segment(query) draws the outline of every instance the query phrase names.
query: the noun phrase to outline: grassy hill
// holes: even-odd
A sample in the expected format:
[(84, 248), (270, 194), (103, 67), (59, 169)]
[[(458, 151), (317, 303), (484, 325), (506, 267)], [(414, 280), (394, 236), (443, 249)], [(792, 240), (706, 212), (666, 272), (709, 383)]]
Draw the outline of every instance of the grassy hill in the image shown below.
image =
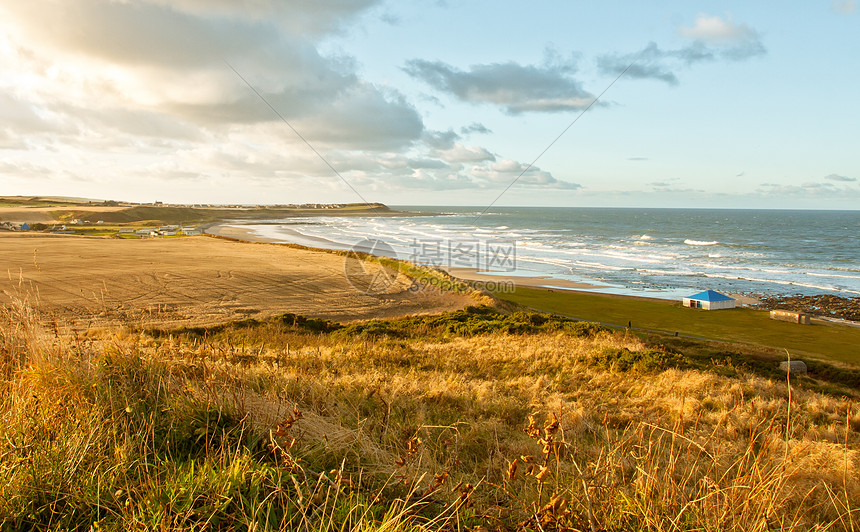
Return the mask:
[(90, 211), (70, 208), (53, 213), (59, 220), (88, 219), (95, 217), (107, 223), (120, 223), (151, 222), (159, 224), (201, 223), (233, 219), (259, 219), (319, 215), (333, 216), (354, 215), (366, 215), (374, 213), (387, 214), (392, 211), (386, 206), (381, 204), (353, 204), (342, 207), (329, 209), (277, 208), (211, 208), (138, 205), (114, 211), (94, 213)]
[(92, 201), (81, 198), (47, 197), (35, 196), (0, 196), (0, 207), (68, 207), (90, 203)]
[(856, 530), (860, 522), (860, 408), (849, 397), (818, 392), (821, 383), (807, 377), (770, 377), (742, 358), (714, 357), (693, 344), (668, 346), (591, 324), (533, 313), (502, 314), (489, 308), (473, 308), (444, 315), (350, 325), (286, 315), (262, 322), (249, 320), (206, 329), (152, 330), (115, 329), (66, 334), (57, 325), (45, 327), (25, 301), (16, 300), (0, 314), (0, 373), (5, 392), (0, 397), (0, 529), (129, 530), (585, 530)]
[(21, 215), (32, 214), (31, 208), (47, 209), (54, 208), (50, 213), (55, 221), (66, 222), (77, 219), (121, 224), (148, 222), (154, 225), (163, 224), (204, 223), (232, 219), (258, 219), (324, 215), (329, 216), (342, 216), (375, 214), (388, 215), (394, 212), (382, 203), (358, 203), (329, 208), (318, 207), (314, 208), (272, 206), (268, 207), (237, 207), (225, 208), (209, 206), (201, 207), (121, 203), (114, 201), (91, 200), (80, 198), (25, 196), (0, 196), (0, 208), (14, 209), (22, 209)]

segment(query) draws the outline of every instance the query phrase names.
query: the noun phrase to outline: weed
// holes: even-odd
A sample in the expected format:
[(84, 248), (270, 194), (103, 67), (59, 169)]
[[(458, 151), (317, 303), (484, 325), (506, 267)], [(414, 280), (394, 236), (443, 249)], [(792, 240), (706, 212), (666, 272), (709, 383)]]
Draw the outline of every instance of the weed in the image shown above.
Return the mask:
[(857, 530), (860, 494), (860, 408), (848, 398), (820, 393), (805, 380), (763, 377), (737, 353), (692, 353), (677, 345), (660, 347), (627, 334), (556, 317), (527, 313), (502, 314), (481, 306), (450, 314), (347, 326), (290, 315), (196, 330), (150, 331), (94, 331), (80, 336), (44, 328), (24, 299), (0, 310), (3, 394), (0, 398), (0, 529), (209, 530), (618, 530), (686, 531)]

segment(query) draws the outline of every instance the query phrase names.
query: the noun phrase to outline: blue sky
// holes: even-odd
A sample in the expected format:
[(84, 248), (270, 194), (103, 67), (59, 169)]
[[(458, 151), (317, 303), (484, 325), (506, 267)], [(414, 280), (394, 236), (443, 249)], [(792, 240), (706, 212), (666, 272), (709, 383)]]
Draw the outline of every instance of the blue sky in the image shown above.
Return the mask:
[[(860, 204), (860, 159), (858, 145), (860, 66), (860, 12), (853, 1), (788, 3), (764, 2), (473, 2), (294, 1), (160, 0), (35, 0), (0, 5), (0, 194), (69, 195), (137, 201), (274, 203), (380, 201), (392, 204), (506, 205), (793, 208), (857, 209)], [(283, 123), (268, 106), (272, 105), (309, 144)], [(606, 89), (605, 94), (583, 115), (583, 110)], [(576, 119), (574, 126), (547, 148)]]

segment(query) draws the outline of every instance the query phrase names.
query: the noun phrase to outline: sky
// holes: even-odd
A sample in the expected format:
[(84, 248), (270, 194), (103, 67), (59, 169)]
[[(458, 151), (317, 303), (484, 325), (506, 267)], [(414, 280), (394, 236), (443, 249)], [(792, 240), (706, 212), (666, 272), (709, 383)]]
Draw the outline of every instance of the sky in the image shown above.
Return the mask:
[(435, 1), (335, 0), (1, 0), (0, 5), (0, 195), (57, 195), (140, 202), (277, 204), (380, 201), (392, 205), (420, 205), (860, 209), (860, 11), (855, 0), (797, 2), (703, 1), (627, 2), (456, 0)]

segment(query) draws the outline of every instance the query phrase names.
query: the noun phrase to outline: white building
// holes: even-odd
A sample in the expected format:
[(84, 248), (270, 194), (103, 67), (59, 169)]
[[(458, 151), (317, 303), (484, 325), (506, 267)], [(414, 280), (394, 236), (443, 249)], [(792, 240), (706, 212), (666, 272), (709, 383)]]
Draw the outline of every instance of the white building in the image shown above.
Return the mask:
[(707, 310), (714, 310), (735, 308), (736, 300), (730, 297), (711, 290), (707, 290), (702, 292), (683, 298), (683, 306), (691, 308), (699, 308)]

